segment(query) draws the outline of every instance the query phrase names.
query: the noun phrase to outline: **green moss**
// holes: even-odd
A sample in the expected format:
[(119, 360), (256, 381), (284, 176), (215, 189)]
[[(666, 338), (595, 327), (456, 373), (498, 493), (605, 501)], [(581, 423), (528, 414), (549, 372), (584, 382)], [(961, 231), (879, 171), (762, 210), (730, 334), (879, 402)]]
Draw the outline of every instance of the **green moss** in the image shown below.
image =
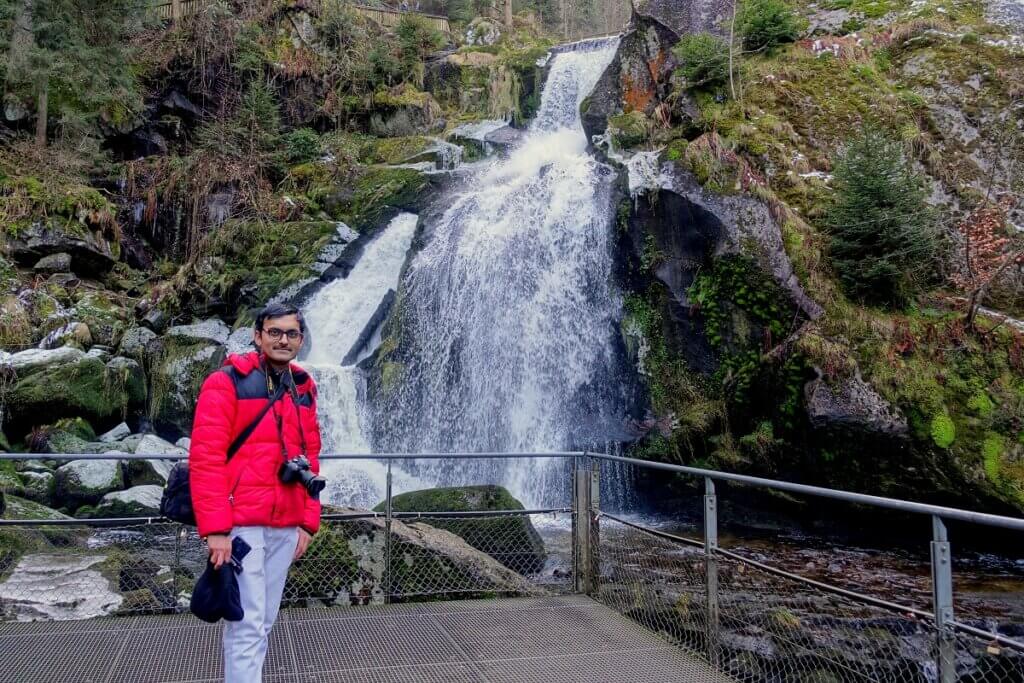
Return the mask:
[(931, 423), (931, 438), (936, 445), (941, 448), (947, 449), (954, 443), (956, 436), (956, 431), (954, 422), (950, 416), (945, 413), (940, 413), (933, 416)]
[(991, 415), (995, 407), (991, 399), (986, 392), (981, 391), (971, 396), (967, 403), (967, 407), (976, 413), (981, 417), (987, 417)]
[(377, 226), (383, 214), (390, 208), (405, 208), (413, 205), (420, 195), (429, 186), (429, 180), (422, 174), (412, 169), (404, 168), (373, 168), (362, 175), (355, 183), (353, 196), (344, 206), (339, 217), (353, 227), (361, 231)]
[(982, 459), (986, 475), (991, 482), (999, 482), (1001, 479), (1001, 474), (1002, 458), (1006, 449), (1006, 445), (1004, 437), (999, 434), (989, 433), (982, 443)]
[(397, 164), (405, 162), (428, 149), (434, 144), (429, 138), (422, 136), (411, 136), (409, 137), (385, 138), (375, 138), (365, 144), (359, 154), (359, 161), (368, 164)]
[(684, 138), (678, 138), (669, 143), (664, 153), (664, 156), (666, 160), (678, 162), (684, 159), (689, 142)]
[(402, 363), (388, 361), (384, 361), (381, 367), (381, 377), (382, 391), (386, 394), (390, 393), (398, 387), (404, 374), (405, 368)]
[(641, 145), (649, 139), (651, 128), (651, 124), (642, 111), (634, 111), (610, 118), (608, 122), (613, 141), (617, 149), (630, 149)]
[(314, 276), (313, 266), (317, 257), (336, 233), (336, 225), (329, 221), (309, 221), (274, 223), (228, 221), (213, 234), (206, 251), (209, 256), (221, 261), (214, 266), (198, 273), (198, 283), (204, 291), (216, 294), (236, 304), (250, 305), (261, 304), (288, 286)]
[(23, 419), (30, 419), (36, 424), (45, 424), (65, 415), (82, 415), (100, 419), (122, 415), (128, 406), (141, 404), (145, 399), (144, 387), (135, 382), (126, 382), (96, 357), (87, 356), (76, 362), (45, 367), (17, 381), (10, 391), (9, 398), (11, 404), (17, 406), (16, 413)]

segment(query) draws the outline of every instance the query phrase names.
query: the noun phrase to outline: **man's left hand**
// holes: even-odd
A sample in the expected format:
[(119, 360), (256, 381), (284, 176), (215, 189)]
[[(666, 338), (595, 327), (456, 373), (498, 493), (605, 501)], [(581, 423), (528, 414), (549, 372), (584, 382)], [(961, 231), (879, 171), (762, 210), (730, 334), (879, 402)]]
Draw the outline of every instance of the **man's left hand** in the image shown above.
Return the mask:
[(296, 560), (302, 557), (308, 548), (312, 540), (313, 536), (303, 529), (299, 527), (298, 532), (298, 540), (293, 560)]

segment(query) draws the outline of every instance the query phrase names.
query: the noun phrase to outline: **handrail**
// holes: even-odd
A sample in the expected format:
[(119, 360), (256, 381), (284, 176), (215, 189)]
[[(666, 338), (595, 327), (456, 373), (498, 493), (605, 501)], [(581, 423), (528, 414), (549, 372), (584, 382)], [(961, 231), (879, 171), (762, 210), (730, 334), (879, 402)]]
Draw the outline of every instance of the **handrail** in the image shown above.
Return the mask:
[[(586, 457), (587, 452), (574, 452), (526, 453), (504, 452), (459, 453), (422, 453), (338, 454), (321, 454), (318, 459), (322, 461), (361, 460), (387, 460), (398, 461), (452, 459), (473, 459), (564, 458)], [(5, 460), (125, 460), (129, 461), (144, 460), (161, 460), (174, 461), (185, 460), (188, 456), (177, 454), (142, 454), (120, 453), (50, 454), (0, 453), (0, 461)]]
[(968, 522), (1020, 531), (1024, 531), (1024, 519), (902, 500), (821, 487), (717, 471), (596, 453), (589, 453), (589, 457), (614, 462), (621, 462), (641, 467), (676, 472), (721, 481), (728, 481), (789, 492), (827, 498), (847, 502)]
[[(175, 524), (183, 526), (178, 522), (162, 516), (139, 516), (134, 517), (100, 518), (76, 518), (72, 517), (21, 519), (0, 519), (0, 527), (39, 526), (78, 526), (99, 528), (114, 526), (147, 526), (159, 524)], [(535, 515), (573, 512), (573, 508), (553, 508), (513, 510), (441, 511), (415, 511), (393, 512), (391, 516), (395, 519), (421, 520), (438, 519), (467, 519), (493, 517), (517, 517)], [(321, 514), (321, 521), (351, 521), (365, 519), (382, 519), (387, 517), (385, 512), (368, 510), (356, 512)]]
[[(708, 479), (733, 482), (794, 493), (820, 497), (852, 503), (967, 522), (1024, 532), (1024, 519), (840, 490), (751, 476), (585, 451), (561, 451), (542, 453), (489, 452), (481, 453), (386, 453), (364, 454), (350, 453), (320, 454), (320, 461), (343, 460), (386, 460), (393, 461), (459, 459), (575, 458), (588, 457), (600, 460), (623, 463), (645, 468), (675, 472)], [(186, 456), (161, 454), (35, 454), (0, 453), (0, 460), (16, 460), (39, 459), (63, 460), (183, 460)]]

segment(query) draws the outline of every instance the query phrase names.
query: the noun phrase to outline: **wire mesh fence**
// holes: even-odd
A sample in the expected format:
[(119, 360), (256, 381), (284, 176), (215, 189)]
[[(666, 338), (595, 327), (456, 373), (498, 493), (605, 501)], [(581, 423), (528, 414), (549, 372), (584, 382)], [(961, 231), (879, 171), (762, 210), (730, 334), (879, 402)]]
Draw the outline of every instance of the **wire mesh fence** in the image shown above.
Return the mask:
[[(326, 519), (304, 557), (292, 564), (283, 601), (286, 606), (346, 606), (471, 597), (535, 596), (570, 592), (570, 573), (549, 568), (549, 552), (527, 513), (508, 513), (455, 519), (426, 516), (387, 520), (383, 515)], [(193, 528), (161, 520), (143, 519), (137, 521), (71, 520), (65, 523), (22, 521), (0, 527), (0, 620), (79, 619), (111, 614), (128, 615), (186, 611), (193, 586), (205, 568), (208, 552)], [(561, 512), (562, 535), (570, 535), (571, 514)]]
[[(596, 526), (589, 531), (599, 567), (592, 594), (597, 600), (652, 630), (737, 681), (841, 683), (867, 681), (930, 683), (1006, 683), (1024, 681), (1024, 625), (1015, 610), (977, 598), (964, 600), (963, 622), (936, 619), (932, 605), (933, 578), (925, 558), (923, 568), (906, 559), (905, 573), (872, 570), (872, 553), (850, 548), (839, 562), (829, 557), (841, 544), (815, 551), (807, 538), (794, 557), (786, 557), (782, 541), (756, 544), (730, 536), (724, 547), (718, 543), (716, 487), (708, 484), (704, 513), (684, 524), (663, 516), (648, 518), (634, 510), (602, 512), (595, 506)], [(947, 575), (949, 546), (942, 523), (937, 521), (941, 533), (931, 545), (945, 553)], [(862, 566), (853, 568), (845, 560), (858, 558)], [(954, 586), (964, 583), (947, 580), (951, 598)]]

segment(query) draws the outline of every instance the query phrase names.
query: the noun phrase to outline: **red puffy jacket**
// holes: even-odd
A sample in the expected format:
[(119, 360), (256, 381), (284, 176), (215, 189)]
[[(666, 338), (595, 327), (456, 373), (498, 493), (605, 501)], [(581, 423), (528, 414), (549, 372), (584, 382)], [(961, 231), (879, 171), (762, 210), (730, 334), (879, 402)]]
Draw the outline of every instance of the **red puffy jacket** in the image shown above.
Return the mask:
[(294, 401), (290, 392), (286, 392), (263, 417), (256, 428), (230, 461), (225, 458), (230, 444), (259, 414), (268, 401), (267, 378), (257, 352), (241, 355), (229, 355), (221, 370), (213, 373), (205, 380), (199, 395), (191, 438), (189, 465), (191, 493), (200, 536), (229, 532), (236, 526), (302, 527), (312, 534), (319, 528), (321, 506), (299, 483), (282, 484), (277, 474), (284, 459), (277, 420), (280, 416), (284, 445), (289, 458), (301, 455), (304, 437), (312, 472), (318, 473), (321, 438), (316, 413), (316, 389), (313, 379), (297, 365), (291, 365), (298, 400)]

